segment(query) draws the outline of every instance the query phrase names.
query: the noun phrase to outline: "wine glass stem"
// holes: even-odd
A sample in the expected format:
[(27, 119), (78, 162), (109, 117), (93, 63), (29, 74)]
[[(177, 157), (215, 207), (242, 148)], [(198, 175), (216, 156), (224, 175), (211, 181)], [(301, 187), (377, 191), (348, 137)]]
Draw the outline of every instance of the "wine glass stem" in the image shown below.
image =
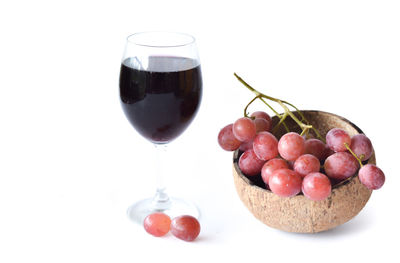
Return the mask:
[(159, 211), (163, 211), (169, 208), (170, 208), (171, 204), (170, 198), (166, 192), (166, 189), (164, 180), (165, 168), (164, 163), (166, 159), (166, 151), (167, 145), (165, 144), (153, 144), (155, 145), (156, 157), (156, 173), (157, 187), (155, 196), (153, 197), (152, 206), (153, 204), (153, 209)]

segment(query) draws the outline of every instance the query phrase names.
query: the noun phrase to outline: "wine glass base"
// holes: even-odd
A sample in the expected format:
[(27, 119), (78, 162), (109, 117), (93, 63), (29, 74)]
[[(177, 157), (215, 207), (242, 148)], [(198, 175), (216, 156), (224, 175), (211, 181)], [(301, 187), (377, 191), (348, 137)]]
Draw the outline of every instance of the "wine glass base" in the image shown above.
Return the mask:
[(162, 212), (168, 215), (172, 219), (175, 217), (183, 215), (190, 215), (198, 219), (199, 219), (200, 213), (197, 207), (192, 203), (178, 198), (170, 197), (169, 200), (160, 206), (160, 204), (154, 201), (154, 198), (148, 198), (137, 202), (130, 206), (127, 211), (127, 215), (130, 220), (136, 223), (142, 224), (145, 217), (150, 214), (156, 212)]

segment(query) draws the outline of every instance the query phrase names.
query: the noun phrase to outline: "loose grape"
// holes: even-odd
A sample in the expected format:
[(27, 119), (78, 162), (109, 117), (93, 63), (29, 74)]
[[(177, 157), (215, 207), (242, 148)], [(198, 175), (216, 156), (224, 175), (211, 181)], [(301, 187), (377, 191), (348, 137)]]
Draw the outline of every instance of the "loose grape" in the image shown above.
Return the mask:
[(301, 136), (298, 134), (294, 132), (289, 132), (282, 136), (280, 140), (279, 141), (278, 146), (279, 154), (285, 159), (289, 161), (295, 161), (298, 157), (304, 153), (305, 148), (304, 143), (305, 145), (305, 139)]
[(253, 147), (254, 151), (258, 158), (265, 161), (274, 158), (278, 155), (278, 141), (274, 135), (272, 133), (264, 131), (265, 132), (260, 132), (255, 138), (253, 143)]
[(251, 140), (246, 142), (242, 142), (239, 148), (240, 150), (244, 152), (248, 150), (253, 149), (253, 143), (254, 139)]
[(318, 158), (320, 161), (324, 161), (327, 158), (326, 153), (326, 147), (325, 143), (318, 139), (307, 139), (305, 142), (305, 152), (303, 153), (310, 154), (311, 154)]
[(270, 122), (265, 119), (261, 118), (257, 118), (253, 120), (255, 121), (254, 122), (256, 127), (256, 132), (258, 133), (262, 131), (268, 131), (270, 130), (270, 126), (271, 126)]
[(310, 173), (317, 172), (319, 172), (320, 168), (320, 162), (316, 156), (309, 154), (304, 154), (297, 158), (294, 164), (294, 171), (304, 178), (304, 177)]
[(326, 175), (330, 177), (330, 178), (342, 180), (346, 179), (350, 177), (357, 172), (359, 166), (358, 162), (354, 156), (347, 152), (337, 152), (328, 157), (324, 163), (324, 167)]
[(192, 241), (196, 239), (200, 232), (200, 224), (196, 218), (189, 215), (184, 215), (182, 216), (176, 217), (172, 220), (171, 227), (171, 233), (176, 237), (182, 240), (187, 241)]
[(269, 186), (272, 192), (282, 197), (289, 197), (297, 195), (300, 191), (302, 186), (302, 177), (292, 170), (288, 169), (278, 169), (272, 173), (269, 179)]
[(239, 148), (241, 144), (241, 141), (240, 141), (234, 136), (232, 128), (233, 128), (233, 124), (230, 124), (221, 129), (218, 135), (218, 142), (221, 147), (222, 148), (227, 151), (233, 151)]
[(159, 237), (163, 236), (169, 232), (171, 223), (171, 220), (169, 216), (165, 214), (160, 212), (156, 212), (156, 213), (149, 214), (144, 220), (143, 225), (144, 225), (144, 229), (150, 234), (154, 236)]
[(331, 183), (329, 179), (326, 175), (323, 174), (318, 172), (313, 172), (315, 173), (311, 173), (304, 177), (302, 185), (302, 191), (305, 196), (311, 200), (316, 201), (324, 200), (325, 199), (330, 195), (331, 191)]
[(254, 138), (256, 134), (256, 128), (255, 124), (252, 119), (244, 117), (242, 117), (235, 121), (233, 125), (233, 132), (236, 138), (241, 141), (243, 142), (248, 141)]
[(245, 175), (252, 176), (259, 174), (261, 171), (262, 166), (264, 165), (265, 161), (259, 159), (256, 155), (252, 149), (246, 151), (240, 156), (238, 164), (240, 169)]
[(361, 182), (364, 185), (369, 189), (374, 190), (378, 189), (382, 187), (385, 181), (385, 176), (383, 172), (380, 168), (375, 165), (371, 164), (365, 164), (359, 171), (358, 175)]
[(358, 135), (354, 135), (351, 139), (351, 144), (350, 148), (359, 158), (362, 154), (363, 156), (362, 161), (368, 160), (372, 155), (373, 151), (373, 147), (371, 142), (369, 138), (363, 134), (356, 134)]
[(261, 111), (255, 111), (257, 112), (253, 112), (251, 115), (251, 117), (260, 118), (262, 118), (270, 122), (271, 122), (271, 118), (269, 114), (265, 112)]
[(330, 130), (329, 130), (326, 136), (326, 141), (329, 148), (336, 152), (344, 152), (348, 149), (344, 146), (346, 142), (349, 147), (351, 144), (351, 139), (349, 135), (345, 130), (338, 128), (334, 128)]
[(288, 168), (289, 168), (287, 162), (284, 160), (280, 158), (273, 158), (275, 159), (271, 159), (264, 164), (261, 170), (261, 175), (263, 180), (265, 184), (268, 184), (269, 178), (274, 171), (279, 169)]

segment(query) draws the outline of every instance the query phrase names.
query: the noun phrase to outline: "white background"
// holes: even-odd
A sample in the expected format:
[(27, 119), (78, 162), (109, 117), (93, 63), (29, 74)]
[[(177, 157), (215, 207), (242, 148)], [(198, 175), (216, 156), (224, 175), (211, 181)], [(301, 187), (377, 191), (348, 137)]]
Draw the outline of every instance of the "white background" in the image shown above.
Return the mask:
[[(400, 86), (400, 6), (398, 1), (193, 1), (72, 1), (16, 1), (0, 3), (0, 262), (155, 262), (162, 259), (166, 262), (253, 260), (276, 262), (325, 262), (379, 260), (398, 262), (399, 210), (399, 129), (398, 90)], [(219, 129), (242, 115), (243, 108), (253, 96), (234, 79), (234, 71), (262, 92), (291, 102), (302, 109), (318, 109), (341, 115), (356, 123), (373, 141), (379, 166), (386, 172), (387, 181), (382, 189), (373, 193), (369, 202), (357, 217), (332, 231), (310, 235), (286, 233), (266, 227), (249, 213), (236, 194), (231, 173), (231, 154), (220, 149), (216, 140)], [(138, 135), (125, 118), (119, 104), (118, 89), (119, 68), (126, 36), (132, 33), (147, 30), (166, 30), (188, 32), (197, 38), (203, 68), (204, 94), (199, 113), (189, 129), (169, 147), (171, 172), (166, 179), (169, 192), (193, 200), (201, 210), (201, 234), (195, 242), (189, 243), (176, 239), (170, 234), (162, 238), (154, 238), (126, 218), (125, 209), (134, 201), (154, 194), (153, 147)], [(250, 110), (264, 109), (260, 103)]]

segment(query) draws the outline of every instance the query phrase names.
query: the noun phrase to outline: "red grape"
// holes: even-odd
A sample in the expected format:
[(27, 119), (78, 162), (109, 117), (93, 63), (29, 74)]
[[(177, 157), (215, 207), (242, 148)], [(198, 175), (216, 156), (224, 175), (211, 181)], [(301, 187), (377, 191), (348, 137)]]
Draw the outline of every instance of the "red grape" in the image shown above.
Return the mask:
[(326, 145), (325, 145), (324, 160), (325, 160), (330, 156), (335, 153), (335, 152)]
[(320, 161), (324, 161), (327, 158), (326, 153), (326, 147), (325, 143), (318, 139), (307, 139), (305, 142), (305, 152), (303, 153), (310, 154), (311, 154), (318, 158)]
[(272, 173), (269, 179), (269, 186), (272, 192), (282, 197), (289, 197), (297, 195), (300, 192), (302, 184), (302, 177), (292, 170), (288, 169), (278, 169)]
[(192, 241), (197, 238), (200, 232), (200, 224), (196, 218), (189, 215), (185, 215), (174, 218), (171, 223), (171, 233), (176, 237), (182, 240), (187, 241)]
[(242, 142), (239, 148), (240, 150), (244, 152), (245, 151), (250, 150), (248, 149), (253, 149), (253, 143), (254, 139), (251, 140), (246, 142)]
[(265, 119), (261, 118), (258, 118), (254, 119), (254, 121), (256, 127), (256, 131), (257, 133), (263, 131), (268, 131), (270, 130), (270, 126), (271, 126), (270, 122)]
[(295, 172), (297, 172), (300, 176), (304, 177), (310, 173), (317, 172), (319, 172), (320, 168), (320, 162), (316, 156), (309, 154), (305, 154), (303, 155), (302, 155), (298, 158), (296, 160), (293, 167)]
[(238, 164), (240, 169), (245, 175), (252, 176), (259, 174), (261, 171), (262, 166), (264, 165), (265, 161), (259, 159), (256, 155), (252, 149), (246, 151), (240, 156)]
[(385, 176), (382, 170), (375, 165), (371, 164), (366, 164), (359, 170), (359, 174), (358, 175), (361, 182), (364, 185), (369, 189), (374, 190), (378, 189), (382, 187), (385, 181)]
[(294, 165), (295, 161), (287, 161), (289, 169), (295, 170), (294, 169)]
[(278, 155), (278, 141), (275, 136), (271, 133), (266, 131), (262, 132), (260, 132), (255, 138), (253, 143), (253, 147), (254, 151), (258, 158), (265, 161), (274, 158)]
[(273, 158), (275, 159), (271, 159), (264, 164), (261, 170), (261, 175), (263, 180), (265, 184), (268, 184), (269, 178), (274, 171), (279, 169), (288, 168), (289, 168), (287, 162), (284, 160), (280, 158)]
[(337, 152), (328, 157), (325, 162), (324, 165), (325, 172), (330, 178), (342, 180), (350, 177), (357, 172), (359, 166), (358, 162), (354, 156), (347, 152)]
[(326, 136), (326, 141), (329, 148), (336, 152), (345, 152), (347, 149), (344, 144), (347, 143), (349, 147), (351, 144), (351, 139), (349, 135), (345, 130), (338, 128), (334, 128), (330, 130), (329, 130)]
[(242, 117), (235, 121), (233, 125), (233, 132), (236, 138), (241, 141), (243, 142), (248, 141), (254, 138), (256, 134), (256, 128), (255, 124), (252, 119), (246, 117)]
[(218, 135), (218, 142), (221, 147), (222, 148), (227, 151), (233, 151), (237, 149), (238, 149), (241, 144), (241, 141), (240, 141), (234, 136), (232, 128), (233, 128), (233, 124), (230, 124), (221, 129)]
[(265, 112), (261, 111), (255, 111), (257, 112), (253, 112), (251, 115), (251, 117), (260, 118), (264, 119), (270, 122), (271, 122), (271, 118), (269, 114)]
[(353, 152), (360, 158), (361, 155), (365, 155), (362, 159), (362, 161), (368, 160), (372, 155), (373, 151), (373, 147), (371, 142), (369, 138), (363, 134), (356, 134), (358, 135), (354, 135), (351, 139), (351, 145), (350, 147)]
[(171, 223), (171, 220), (169, 216), (165, 214), (160, 212), (156, 212), (156, 213), (149, 214), (144, 220), (143, 224), (146, 231), (150, 234), (154, 236), (159, 237), (163, 236), (169, 232)]
[(279, 141), (278, 147), (279, 153), (283, 158), (289, 161), (295, 161), (298, 157), (304, 153), (305, 148), (304, 143), (305, 145), (305, 139), (301, 136), (298, 134), (294, 132), (289, 132), (282, 136), (280, 140)]
[(330, 195), (331, 191), (331, 183), (329, 179), (326, 175), (323, 174), (318, 172), (313, 172), (315, 173), (311, 173), (304, 177), (302, 185), (302, 191), (305, 196), (311, 200), (316, 201), (324, 200), (325, 199)]

